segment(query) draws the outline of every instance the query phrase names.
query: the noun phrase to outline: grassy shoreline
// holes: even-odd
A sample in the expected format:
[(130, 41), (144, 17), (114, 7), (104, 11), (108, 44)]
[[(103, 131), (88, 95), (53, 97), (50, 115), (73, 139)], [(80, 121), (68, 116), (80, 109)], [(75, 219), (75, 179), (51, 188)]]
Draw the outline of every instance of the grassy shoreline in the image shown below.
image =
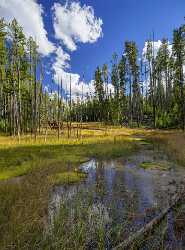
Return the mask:
[[(9, 137), (0, 137), (0, 228), (0, 249), (40, 249), (43, 239), (43, 231), (46, 226), (47, 222), (48, 203), (50, 198), (50, 194), (53, 187), (56, 183), (67, 184), (80, 181), (86, 177), (76, 173), (76, 169), (80, 164), (92, 158), (103, 159), (111, 158), (126, 157), (134, 152), (137, 148), (136, 142), (132, 135), (137, 131), (126, 129), (111, 128), (107, 131), (101, 130), (94, 131), (88, 130), (83, 131), (83, 138), (79, 140), (63, 138), (59, 141), (55, 138), (44, 143), (44, 138), (40, 138), (36, 143), (29, 143), (23, 138), (20, 144), (17, 144), (16, 139), (14, 141)], [(24, 178), (20, 178), (16, 182), (14, 177), (24, 174)]]
[(155, 130), (157, 131), (153, 131), (145, 137), (147, 137), (147, 139), (160, 148), (169, 156), (169, 158), (181, 165), (185, 167), (185, 133), (181, 131), (177, 130), (170, 130), (166, 131), (160, 130)]
[[(10, 137), (0, 136), (0, 230), (0, 249), (4, 250), (8, 249), (12, 250), (29, 249), (42, 249), (44, 239), (43, 233), (47, 223), (48, 204), (53, 185), (58, 184), (68, 184), (81, 181), (86, 175), (77, 174), (77, 169), (80, 164), (92, 158), (103, 159), (127, 157), (137, 151), (144, 140), (151, 141), (155, 144), (162, 145), (170, 153), (177, 143), (173, 140), (177, 135), (178, 140), (184, 138), (179, 131), (176, 135), (172, 132), (157, 131), (138, 129), (114, 128), (109, 128), (105, 130), (100, 127), (96, 130), (92, 129), (84, 129), (81, 139), (71, 138), (69, 139), (65, 136), (58, 141), (57, 138), (52, 136), (45, 142), (43, 137), (38, 138), (36, 142), (26, 136), (22, 138), (19, 145), (16, 137), (14, 140)], [(181, 155), (183, 149), (182, 144), (177, 149), (179, 153), (174, 155), (174, 157), (179, 155), (183, 163), (185, 159)], [(23, 175), (25, 176), (21, 178), (11, 178)], [(46, 245), (44, 249), (48, 249)]]

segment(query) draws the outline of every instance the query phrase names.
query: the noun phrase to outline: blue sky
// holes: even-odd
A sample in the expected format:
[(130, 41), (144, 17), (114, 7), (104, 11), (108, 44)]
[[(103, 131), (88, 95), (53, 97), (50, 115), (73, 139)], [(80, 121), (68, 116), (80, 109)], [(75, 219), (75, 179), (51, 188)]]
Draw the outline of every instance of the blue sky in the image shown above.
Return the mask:
[[(161, 40), (164, 36), (171, 40), (173, 29), (184, 23), (185, 9), (185, 0), (82, 0), (78, 1), (81, 9), (84, 5), (93, 7), (94, 22), (100, 17), (103, 23), (101, 26), (103, 36), (95, 34), (93, 42), (88, 42), (89, 37), (79, 37), (79, 42), (75, 41), (76, 50), (70, 50), (63, 41), (63, 37), (56, 38), (56, 31), (54, 28), (54, 19), (56, 8), (60, 9), (61, 6), (65, 7), (66, 0), (52, 0), (48, 1), (44, 0), (9, 0), (10, 6), (5, 0), (1, 0), (0, 7), (0, 15), (10, 20), (10, 18), (14, 16), (19, 19), (25, 30), (28, 29), (28, 34), (37, 34), (41, 31), (35, 27), (42, 22), (44, 26), (41, 33), (45, 30), (49, 44), (45, 39), (42, 44), (44, 49), (45, 43), (48, 49), (44, 58), (45, 68), (48, 64), (47, 71), (51, 71), (53, 63), (56, 59), (56, 55), (51, 46), (60, 47), (63, 51), (63, 52), (70, 56), (70, 61), (67, 60), (70, 66), (70, 68), (64, 70), (76, 74), (76, 79), (80, 76), (85, 75), (85, 81), (88, 82), (93, 78), (94, 71), (97, 66), (106, 63), (110, 63), (111, 55), (116, 51), (120, 56), (123, 50), (123, 45), (125, 40), (135, 40), (141, 52), (145, 41), (152, 33), (153, 30), (155, 34), (155, 40)], [(53, 77), (51, 73), (49, 74), (45, 74), (45, 82), (50, 86)], [(30, 9), (30, 16), (29, 13), (22, 19), (20, 17), (21, 10), (24, 12), (28, 5)], [(42, 16), (39, 10), (39, 4), (42, 4)], [(71, 3), (76, 1), (68, 1), (68, 10)], [(53, 5), (57, 3), (58, 4), (54, 11)], [(55, 73), (55, 82), (58, 76)], [(12, 9), (16, 7), (17, 13)], [(61, 22), (65, 22), (65, 20), (61, 18)], [(56, 89), (55, 83), (52, 87)], [(34, 19), (35, 12), (37, 15)], [(60, 78), (60, 71), (58, 71), (59, 76)], [(34, 30), (32, 31), (32, 24)], [(33, 16), (31, 13), (33, 10)], [(83, 29), (81, 31), (83, 34)], [(52, 51), (51, 53), (47, 52)]]
[(79, 60), (83, 62), (82, 64), (88, 65), (89, 69), (87, 74), (90, 78), (95, 67), (104, 63), (105, 62), (109, 62), (114, 51), (121, 54), (123, 50), (123, 44), (125, 40), (135, 40), (141, 51), (145, 41), (152, 33), (153, 30), (155, 34), (155, 40), (161, 39), (164, 37), (172, 38), (172, 30), (184, 22), (185, 10), (185, 0), (91, 0), (85, 1), (83, 0), (82, 3), (88, 4), (94, 7), (96, 15), (101, 17), (103, 21), (103, 38), (101, 38), (93, 45), (89, 44), (80, 46), (79, 50), (73, 54), (72, 63), (73, 69), (82, 72), (83, 66), (78, 65)]
[[(172, 40), (172, 30), (184, 22), (185, 10), (185, 0), (116, 0), (80, 0), (81, 4), (89, 5), (93, 7), (95, 12), (95, 15), (103, 20), (103, 24), (102, 28), (103, 32), (103, 37), (93, 44), (79, 44), (78, 50), (72, 53), (71, 67), (73, 72), (78, 72), (81, 76), (85, 72), (85, 77), (88, 82), (91, 78), (92, 79), (95, 68), (104, 63), (110, 63), (111, 56), (115, 51), (119, 54), (121, 54), (123, 50), (123, 44), (125, 40), (134, 40), (138, 44), (140, 51), (142, 50), (145, 40), (150, 37), (153, 30), (155, 34), (155, 40), (161, 39), (165, 36)], [(44, 5), (45, 0), (39, 1)], [(52, 4), (50, 0), (47, 6)], [(50, 26), (49, 21), (46, 25)]]

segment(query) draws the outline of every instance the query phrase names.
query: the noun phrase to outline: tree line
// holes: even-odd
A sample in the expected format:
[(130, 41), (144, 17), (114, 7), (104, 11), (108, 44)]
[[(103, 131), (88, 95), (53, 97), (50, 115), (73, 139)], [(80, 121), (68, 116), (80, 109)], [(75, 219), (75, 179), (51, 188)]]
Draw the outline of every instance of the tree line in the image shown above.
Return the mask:
[[(95, 74), (95, 88), (96, 96), (95, 98), (93, 108), (99, 110), (98, 115), (95, 120), (98, 119), (102, 121), (123, 125), (134, 126), (140, 126), (144, 125), (156, 128), (176, 128), (181, 127), (184, 131), (185, 125), (185, 24), (173, 31), (173, 40), (171, 44), (165, 37), (162, 41), (160, 47), (156, 50), (154, 40), (150, 40), (146, 41), (146, 49), (144, 54), (140, 55), (135, 41), (126, 41), (124, 45), (124, 50), (120, 59), (117, 54), (113, 54), (110, 70), (106, 64), (101, 67), (97, 67)], [(114, 94), (108, 88), (109, 81), (114, 87)]]
[[(14, 18), (11, 23), (7, 24), (2, 18), (0, 21), (0, 130), (11, 135), (17, 135), (20, 137), (21, 134), (30, 133), (36, 138), (38, 132), (45, 127), (47, 131), (48, 125), (52, 128), (56, 127), (56, 120), (61, 118), (58, 111), (63, 108), (62, 99), (57, 97), (56, 93), (52, 95), (44, 89), (43, 80), (44, 74), (43, 70), (42, 59), (38, 52), (38, 47), (35, 41), (32, 37), (26, 38), (22, 28)], [(61, 87), (60, 85), (59, 91), (61, 91)]]
[(183, 25), (173, 31), (173, 40), (171, 44), (166, 38), (163, 39), (160, 47), (156, 52), (154, 39), (149, 39), (146, 43), (145, 53), (141, 55), (134, 41), (125, 41), (122, 56), (120, 57), (114, 52), (110, 65), (105, 64), (95, 70), (94, 77), (94, 83), (95, 93), (92, 94), (88, 93), (79, 94), (75, 101), (72, 97), (71, 92), (71, 79), (69, 80), (70, 90), (67, 96), (64, 93), (63, 83), (61, 78), (58, 84), (58, 92), (51, 94), (43, 86), (44, 72), (42, 62), (42, 58), (38, 52), (38, 47), (34, 39), (31, 37), (27, 39), (22, 28), (15, 19), (10, 23), (7, 24), (2, 18), (0, 21), (0, 130), (15, 136), (23, 134), (30, 133), (36, 138), (38, 133), (42, 131), (46, 133), (49, 128), (58, 130), (58, 136), (60, 136), (65, 123), (70, 131), (71, 123), (75, 121), (79, 123), (86, 122), (102, 122), (108, 124), (113, 124), (131, 126), (148, 126), (156, 128), (185, 128), (185, 77), (184, 73), (185, 51), (185, 25)]

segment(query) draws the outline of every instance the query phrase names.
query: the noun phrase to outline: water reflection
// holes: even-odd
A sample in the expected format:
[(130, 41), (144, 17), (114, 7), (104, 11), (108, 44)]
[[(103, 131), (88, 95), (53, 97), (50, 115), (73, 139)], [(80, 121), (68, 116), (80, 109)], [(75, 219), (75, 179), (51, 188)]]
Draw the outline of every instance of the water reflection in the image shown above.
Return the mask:
[[(65, 202), (67, 200), (72, 200), (77, 194), (83, 190), (87, 190), (92, 195), (93, 205), (91, 209), (94, 211), (101, 209), (108, 221), (112, 221), (111, 225), (119, 225), (123, 227), (122, 230), (122, 236), (126, 238), (130, 233), (139, 229), (157, 215), (163, 208), (167, 206), (172, 195), (177, 189), (185, 175), (184, 170), (178, 168), (170, 162), (167, 163), (173, 165), (168, 171), (150, 170), (145, 170), (140, 167), (140, 163), (148, 161), (161, 160), (168, 161), (167, 157), (162, 153), (151, 150), (143, 150), (128, 160), (97, 161), (94, 159), (80, 166), (80, 169), (88, 174), (86, 181), (79, 185), (62, 187), (64, 186), (55, 187), (53, 191), (52, 198), (49, 207), (50, 224), (60, 208), (61, 202)], [(168, 214), (168, 238), (174, 243), (173, 218), (173, 213)], [(83, 197), (85, 203), (88, 197)], [(107, 244), (110, 245), (108, 240)]]

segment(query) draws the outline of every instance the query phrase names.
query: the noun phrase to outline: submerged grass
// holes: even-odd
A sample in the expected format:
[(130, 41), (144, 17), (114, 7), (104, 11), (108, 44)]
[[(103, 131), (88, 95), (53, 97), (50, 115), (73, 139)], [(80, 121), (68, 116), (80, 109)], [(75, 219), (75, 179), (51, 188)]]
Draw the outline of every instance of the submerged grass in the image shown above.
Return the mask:
[(105, 249), (107, 243), (106, 236), (110, 234), (110, 229), (106, 228), (111, 221), (108, 212), (104, 206), (99, 204), (94, 204), (92, 195), (84, 190), (84, 191), (79, 192), (73, 200), (68, 200), (67, 202), (61, 203), (60, 211), (58, 215), (56, 216), (54, 221), (47, 232), (45, 238), (42, 242), (43, 249), (67, 249), (71, 250), (76, 249)]
[(162, 171), (169, 170), (170, 167), (167, 163), (163, 162), (144, 162), (140, 164), (140, 167), (146, 170), (148, 169), (149, 170), (160, 170)]

